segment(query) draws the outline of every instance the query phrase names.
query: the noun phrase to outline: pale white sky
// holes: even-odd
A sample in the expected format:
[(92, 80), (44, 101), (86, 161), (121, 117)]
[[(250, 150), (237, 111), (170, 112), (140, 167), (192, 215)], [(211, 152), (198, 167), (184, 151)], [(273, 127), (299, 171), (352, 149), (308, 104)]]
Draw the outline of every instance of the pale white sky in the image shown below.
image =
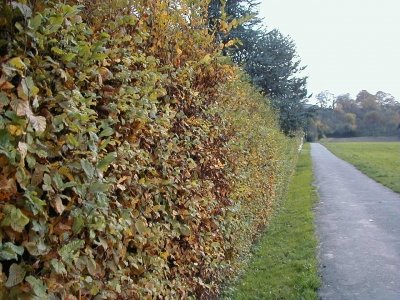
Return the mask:
[(309, 92), (315, 95), (322, 90), (328, 90), (337, 95), (349, 92), (354, 96), (364, 88), (371, 93), (375, 93), (379, 90), (390, 93), (400, 101), (400, 0), (260, 0), (260, 15), (264, 17), (269, 29), (278, 28), (283, 34), (291, 36), (295, 41), (299, 55), (304, 65), (308, 66), (305, 74), (309, 76), (308, 85)]

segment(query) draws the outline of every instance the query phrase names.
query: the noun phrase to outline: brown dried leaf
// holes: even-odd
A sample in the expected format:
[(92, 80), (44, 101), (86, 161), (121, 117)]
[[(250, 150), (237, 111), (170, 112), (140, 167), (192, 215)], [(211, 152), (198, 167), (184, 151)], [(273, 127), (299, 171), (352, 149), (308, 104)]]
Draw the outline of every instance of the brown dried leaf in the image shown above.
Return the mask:
[(3, 177), (0, 177), (0, 201), (9, 201), (16, 193), (17, 195), (17, 189), (16, 182), (14, 178), (7, 179)]
[(52, 204), (53, 208), (55, 209), (57, 213), (61, 215), (64, 212), (65, 208), (59, 195), (57, 195), (54, 200)]

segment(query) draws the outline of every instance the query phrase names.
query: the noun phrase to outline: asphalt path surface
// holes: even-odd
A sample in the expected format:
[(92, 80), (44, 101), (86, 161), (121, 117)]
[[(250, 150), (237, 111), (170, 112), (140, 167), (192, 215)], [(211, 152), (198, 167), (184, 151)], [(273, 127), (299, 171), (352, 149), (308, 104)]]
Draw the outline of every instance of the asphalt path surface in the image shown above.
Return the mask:
[(315, 183), (321, 200), (316, 208), (316, 223), (319, 242), (319, 254), (320, 268), (323, 284), (319, 292), (321, 299), (332, 300), (360, 299), (365, 300), (381, 299), (386, 300), (400, 300), (400, 194), (395, 193), (363, 174), (350, 164), (336, 157), (320, 144), (311, 144), (311, 150), (315, 179)]

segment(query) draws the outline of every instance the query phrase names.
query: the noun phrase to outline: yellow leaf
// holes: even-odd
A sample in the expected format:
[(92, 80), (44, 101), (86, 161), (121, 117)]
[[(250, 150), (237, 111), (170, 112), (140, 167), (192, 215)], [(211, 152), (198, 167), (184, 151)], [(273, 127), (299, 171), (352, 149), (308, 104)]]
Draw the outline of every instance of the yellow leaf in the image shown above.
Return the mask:
[(70, 171), (67, 167), (64, 166), (62, 167), (57, 171), (62, 175), (63, 175), (68, 178), (72, 183), (75, 179)]
[(23, 131), (21, 127), (14, 125), (11, 124), (7, 126), (9, 133), (14, 136), (19, 136), (23, 134)]
[(170, 255), (168, 251), (164, 251), (166, 252), (162, 252), (160, 255), (160, 257), (161, 257), (165, 260), (167, 260), (169, 256)]
[(15, 57), (11, 59), (8, 62), (9, 65), (17, 69), (23, 70), (26, 69), (26, 66), (20, 57)]

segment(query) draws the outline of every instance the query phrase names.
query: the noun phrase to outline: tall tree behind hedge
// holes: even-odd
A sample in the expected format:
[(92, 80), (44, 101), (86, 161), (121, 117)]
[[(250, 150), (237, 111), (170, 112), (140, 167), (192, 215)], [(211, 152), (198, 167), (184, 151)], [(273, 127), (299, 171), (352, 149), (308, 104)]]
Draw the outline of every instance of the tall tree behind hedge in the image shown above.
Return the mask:
[[(261, 25), (261, 20), (257, 15), (257, 9), (258, 3), (252, 0), (241, 1), (227, 0), (223, 6), (220, 0), (212, 0), (209, 9), (211, 24), (215, 24), (219, 18), (236, 19), (240, 20), (237, 26), (226, 35), (220, 34), (224, 42), (231, 40), (240, 40), (235, 45), (226, 50), (225, 54), (230, 56), (234, 62), (242, 66), (249, 75), (253, 83), (257, 85), (272, 102), (273, 106), (279, 111), (281, 128), (286, 134), (304, 128), (306, 123), (307, 113), (304, 107), (307, 97), (307, 78), (300, 74), (306, 68), (301, 66), (301, 62), (297, 54), (295, 42), (288, 36), (284, 36), (279, 30), (275, 29), (270, 31)], [(218, 11), (225, 9), (223, 13)]]

